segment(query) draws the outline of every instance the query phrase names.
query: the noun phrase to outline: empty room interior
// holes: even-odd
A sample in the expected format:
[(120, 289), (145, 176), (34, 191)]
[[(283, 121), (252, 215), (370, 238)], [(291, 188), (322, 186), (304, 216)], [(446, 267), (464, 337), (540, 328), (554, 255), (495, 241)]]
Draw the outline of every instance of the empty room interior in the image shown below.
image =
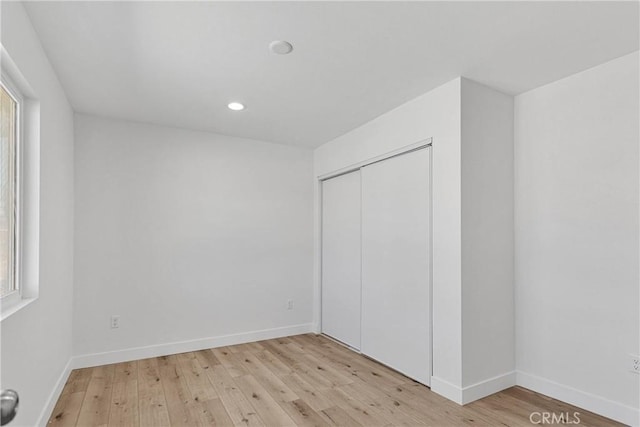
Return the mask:
[(640, 2), (636, 1), (254, 1), (84, 1), (0, 1), (0, 395), (1, 425), (17, 426), (529, 426), (533, 425), (640, 426)]

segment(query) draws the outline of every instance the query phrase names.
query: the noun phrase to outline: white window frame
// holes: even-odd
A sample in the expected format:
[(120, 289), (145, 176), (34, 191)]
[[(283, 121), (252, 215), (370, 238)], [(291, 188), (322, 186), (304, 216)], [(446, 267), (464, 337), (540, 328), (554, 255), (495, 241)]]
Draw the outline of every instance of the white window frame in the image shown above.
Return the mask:
[(14, 261), (15, 265), (14, 281), (16, 290), (0, 298), (0, 322), (38, 299), (39, 291), (39, 246), (40, 154), (40, 105), (33, 90), (10, 57), (4, 47), (0, 44), (0, 83), (17, 102), (16, 111), (16, 140), (15, 207), (16, 211), (14, 227), (15, 233)]
[(16, 103), (15, 132), (15, 171), (14, 196), (15, 214), (13, 226), (14, 230), (13, 265), (14, 270), (13, 274), (14, 290), (0, 298), (1, 307), (3, 312), (8, 308), (20, 303), (22, 299), (21, 273), (22, 259), (22, 219), (22, 160), (23, 114), (24, 98), (12, 80), (5, 72), (0, 73), (0, 84), (13, 99)]

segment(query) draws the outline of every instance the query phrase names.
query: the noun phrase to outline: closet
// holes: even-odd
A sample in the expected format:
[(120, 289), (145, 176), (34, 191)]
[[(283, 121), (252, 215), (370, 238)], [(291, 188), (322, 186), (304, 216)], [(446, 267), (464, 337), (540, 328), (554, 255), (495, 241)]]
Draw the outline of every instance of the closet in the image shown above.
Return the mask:
[(431, 368), (431, 242), (430, 229), (431, 219), (430, 146), (367, 164), (347, 173), (322, 181), (322, 332), (344, 343), (366, 355), (424, 384), (429, 384)]

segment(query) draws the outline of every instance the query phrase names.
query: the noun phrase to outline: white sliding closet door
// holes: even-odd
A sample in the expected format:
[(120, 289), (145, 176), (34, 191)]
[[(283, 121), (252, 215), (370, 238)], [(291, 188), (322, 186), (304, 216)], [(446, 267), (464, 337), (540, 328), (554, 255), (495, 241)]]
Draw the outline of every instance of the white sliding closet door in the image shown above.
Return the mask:
[(430, 338), (431, 327), (430, 290), (431, 265), (430, 258), (430, 148), (425, 148), (366, 166), (361, 168), (362, 188), (362, 315), (361, 352), (391, 367), (424, 384), (429, 384), (431, 363)]
[(322, 188), (322, 332), (356, 349), (360, 349), (361, 297), (361, 193), (360, 170), (323, 181)]

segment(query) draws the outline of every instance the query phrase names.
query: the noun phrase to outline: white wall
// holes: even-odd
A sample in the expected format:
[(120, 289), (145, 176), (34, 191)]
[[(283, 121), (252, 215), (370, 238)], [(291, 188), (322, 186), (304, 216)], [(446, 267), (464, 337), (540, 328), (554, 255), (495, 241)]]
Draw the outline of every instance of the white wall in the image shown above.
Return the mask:
[[(1, 41), (34, 90), (41, 111), (40, 299), (2, 322), (2, 386), (19, 390), (23, 401), (15, 425), (34, 425), (72, 354), (104, 352), (319, 322), (318, 265), (313, 262), (314, 215), (313, 180), (320, 175), (427, 138), (433, 137), (434, 268), (433, 273), (433, 374), (440, 387), (462, 388), (508, 368), (513, 359), (509, 347), (509, 235), (504, 233), (481, 258), (476, 257), (488, 232), (499, 226), (477, 227), (497, 213), (508, 226), (509, 157), (502, 134), (497, 140), (485, 125), (509, 109), (502, 96), (463, 79), (453, 80), (316, 149), (311, 151), (218, 135), (76, 115), (75, 206), (74, 211), (74, 115), (20, 3), (1, 3)], [(519, 383), (630, 423), (637, 417), (639, 377), (628, 372), (628, 353), (640, 354), (639, 329), (638, 52), (515, 97), (515, 251), (516, 357)], [(120, 329), (109, 329), (109, 315), (121, 315)], [(502, 161), (487, 156), (480, 146), (495, 147)], [(478, 195), (480, 190), (490, 193), (494, 206)], [(287, 299), (295, 300), (295, 310), (286, 311)], [(474, 136), (487, 132), (478, 146)], [(486, 101), (496, 108), (483, 111)]]
[(638, 408), (640, 376), (629, 373), (629, 354), (639, 354), (639, 192), (638, 149), (639, 145), (638, 56), (637, 52), (517, 96), (515, 102), (515, 153), (516, 306), (517, 366), (519, 377), (527, 385), (599, 411), (628, 423), (639, 422), (632, 408)]
[[(312, 152), (308, 150), (220, 135), (76, 115), (76, 217), (74, 353), (78, 355), (119, 350), (306, 324), (312, 321), (313, 217)], [(120, 329), (110, 329), (111, 314), (120, 315)], [(288, 299), (294, 300), (294, 310), (287, 310)]]
[[(433, 138), (432, 158), (433, 162), (433, 332), (433, 368), (432, 387), (435, 391), (442, 385), (452, 384), (459, 389), (461, 382), (461, 220), (460, 124), (461, 80), (458, 78), (396, 108), (352, 131), (316, 149), (314, 155), (315, 177), (319, 176), (428, 138)], [(319, 283), (318, 266), (316, 262), (316, 293), (315, 322), (319, 323)], [(319, 240), (318, 216), (316, 216), (316, 235)]]
[(514, 305), (514, 260), (513, 137), (513, 97), (464, 78), (462, 82), (462, 167), (462, 346), (463, 352), (462, 387), (469, 387), (496, 377), (504, 376), (497, 388), (512, 385), (515, 380)]
[(39, 299), (1, 322), (1, 358), (2, 388), (14, 388), (21, 394), (20, 411), (11, 426), (26, 426), (35, 425), (71, 355), (72, 347), (73, 229), (74, 212), (73, 205), (74, 192), (73, 177), (73, 113), (58, 80), (43, 51), (38, 38), (21, 4), (16, 2), (2, 2), (0, 7), (1, 19), (1, 42), (30, 86), (40, 105), (40, 204)]

